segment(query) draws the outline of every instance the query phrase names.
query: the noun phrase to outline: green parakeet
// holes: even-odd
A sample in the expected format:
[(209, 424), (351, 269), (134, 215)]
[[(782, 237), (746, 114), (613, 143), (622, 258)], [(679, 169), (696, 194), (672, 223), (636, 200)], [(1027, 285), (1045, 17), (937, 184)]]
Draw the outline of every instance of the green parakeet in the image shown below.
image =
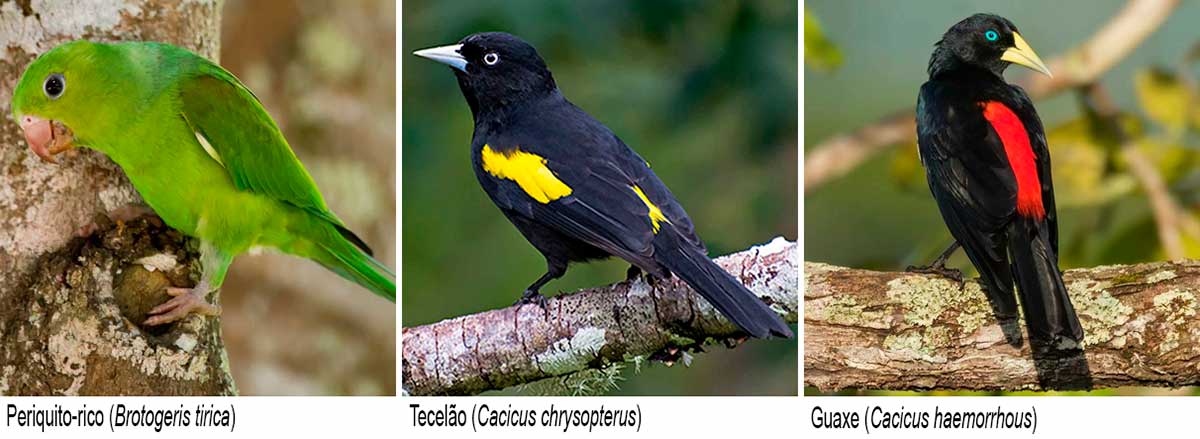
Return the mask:
[(61, 45), (37, 58), (26, 70), (12, 96), (13, 118), (19, 123), (33, 152), (47, 162), (54, 162), (55, 155), (77, 145), (103, 152), (121, 167), (144, 200), (166, 224), (200, 241), (201, 280), (194, 288), (169, 288), (170, 300), (151, 311), (147, 326), (172, 322), (193, 313), (216, 314), (220, 309), (206, 302), (209, 293), (219, 288), (234, 257), (255, 248), (270, 248), (315, 261), (330, 270), (393, 302), (395, 298), (395, 274), (370, 256), (372, 251), (329, 210), (313, 181), (257, 98), (234, 75), (204, 58), (182, 48), (162, 43), (136, 42), (109, 44), (78, 41)]

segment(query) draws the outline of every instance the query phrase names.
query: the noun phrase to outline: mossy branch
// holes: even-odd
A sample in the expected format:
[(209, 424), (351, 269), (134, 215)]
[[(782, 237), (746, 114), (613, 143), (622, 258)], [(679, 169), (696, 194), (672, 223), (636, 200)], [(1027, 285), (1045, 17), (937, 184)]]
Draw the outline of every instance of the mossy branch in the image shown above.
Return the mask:
[(962, 290), (956, 282), (936, 276), (851, 269), (806, 261), (805, 267), (804, 383), (825, 392), (849, 389), (927, 390), (932, 389), (983, 390), (1042, 390), (1129, 386), (1177, 387), (1200, 384), (1200, 317), (1200, 263), (1191, 260), (1069, 270), (1063, 276), (1085, 332), (1085, 353), (1073, 359), (1046, 361), (1035, 357), (1026, 341), (1017, 348), (1007, 342), (1005, 332), (1021, 331), (1014, 324), (1002, 329), (992, 314), (991, 307), (976, 281), (968, 281)]
[[(651, 284), (641, 278), (563, 295), (548, 300), (545, 310), (535, 305), (515, 306), (450, 319), (427, 325), (402, 329), (403, 391), (411, 395), (475, 394), (625, 361), (648, 359), (672, 360), (707, 343), (725, 341), (729, 344), (745, 335), (677, 277)], [(799, 254), (797, 244), (778, 238), (770, 243), (716, 259), (717, 263), (730, 272), (789, 322), (798, 321)], [(791, 340), (772, 340), (778, 343), (795, 343)]]
[[(100, 153), (79, 149), (57, 166), (42, 163), (28, 151), (19, 127), (6, 116), (0, 126), (0, 273), (0, 394), (40, 395), (231, 394), (236, 392), (221, 337), (219, 319), (193, 317), (160, 329), (139, 327), (148, 309), (168, 299), (162, 286), (191, 286), (196, 255), (183, 236), (148, 217), (115, 224), (106, 219), (109, 213), (140, 203), (140, 198), (119, 168)], [(69, 40), (150, 40), (174, 43), (215, 59), (219, 47), (219, 0), (180, 2), (114, 0), (82, 2), (0, 2), (0, 40), (5, 48), (0, 54), (0, 96), (4, 96), (2, 114), (10, 114), (7, 101), (26, 66), (39, 54)]]

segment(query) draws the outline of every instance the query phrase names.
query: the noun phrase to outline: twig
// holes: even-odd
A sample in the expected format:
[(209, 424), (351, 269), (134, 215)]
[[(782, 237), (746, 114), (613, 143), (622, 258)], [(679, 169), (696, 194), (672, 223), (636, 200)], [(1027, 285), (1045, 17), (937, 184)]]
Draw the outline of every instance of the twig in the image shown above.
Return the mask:
[[(624, 361), (680, 356), (684, 350), (697, 348), (706, 341), (734, 342), (744, 334), (676, 277), (649, 285), (643, 278), (558, 296), (548, 301), (545, 310), (535, 305), (516, 306), (474, 314), (402, 330), (403, 391), (411, 395), (475, 394)], [(778, 237), (770, 243), (716, 259), (717, 263), (736, 277), (789, 322), (798, 321), (799, 246)], [(772, 342), (795, 343), (791, 339)]]
[[(1083, 44), (1064, 54), (1051, 59), (1048, 64), (1055, 75), (1052, 79), (1043, 75), (1028, 76), (1019, 82), (1035, 100), (1055, 95), (1064, 90), (1093, 82), (1123, 59), (1162, 24), (1178, 4), (1179, 0), (1131, 0), (1110, 21)], [(830, 180), (845, 174), (862, 162), (896, 144), (912, 141), (915, 136), (914, 112), (910, 109), (892, 115), (850, 133), (836, 136), (812, 148), (805, 158), (805, 192), (811, 191)]]

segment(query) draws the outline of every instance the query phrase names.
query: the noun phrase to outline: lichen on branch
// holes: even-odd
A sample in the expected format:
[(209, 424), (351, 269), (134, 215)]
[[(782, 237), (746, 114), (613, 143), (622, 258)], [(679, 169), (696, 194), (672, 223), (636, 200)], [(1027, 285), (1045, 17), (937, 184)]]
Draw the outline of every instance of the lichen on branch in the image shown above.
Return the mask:
[(1145, 386), (1174, 387), (1200, 384), (1200, 318), (1200, 264), (1191, 260), (1068, 270), (1063, 277), (1085, 333), (1084, 354), (1074, 364), (1087, 366), (1080, 370), (1049, 370), (1062, 364), (1038, 362), (1026, 341), (1018, 347), (1011, 345), (1004, 331), (1021, 330), (999, 326), (984, 294), (976, 281), (968, 281), (962, 289), (953, 281), (932, 275), (862, 270), (811, 262), (805, 262), (804, 383), (821, 391), (855, 389), (921, 390), (938, 389), (977, 390), (1045, 390), (1076, 387), (1054, 383), (1077, 383), (1085, 377), (1089, 387)]

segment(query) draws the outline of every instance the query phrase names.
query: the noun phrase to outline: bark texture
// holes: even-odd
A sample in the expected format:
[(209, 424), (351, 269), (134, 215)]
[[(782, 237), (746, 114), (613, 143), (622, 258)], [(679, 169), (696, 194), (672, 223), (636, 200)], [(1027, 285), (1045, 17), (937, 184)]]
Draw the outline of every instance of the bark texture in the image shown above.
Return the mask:
[[(450, 319), (428, 325), (402, 329), (402, 375), (405, 392), (414, 395), (474, 394), (603, 366), (615, 362), (654, 359), (673, 361), (688, 350), (697, 350), (707, 342), (726, 341), (731, 343), (743, 333), (678, 278), (659, 281), (652, 285), (641, 278), (554, 297), (548, 301), (545, 310), (535, 305), (516, 306)], [(735, 276), (790, 323), (798, 320), (799, 257), (798, 246), (779, 237), (770, 243), (716, 259), (717, 263)]]
[(1068, 358), (1041, 358), (1032, 353), (1028, 343), (1012, 346), (1006, 337), (1022, 333), (1024, 324), (1001, 327), (993, 316), (990, 305), (976, 281), (968, 281), (961, 291), (957, 283), (937, 276), (853, 269), (806, 261), (804, 383), (825, 392), (846, 389), (924, 390), (931, 389), (993, 390), (1042, 390), (1129, 386), (1177, 387), (1200, 384), (1200, 267), (1195, 260), (1069, 270), (1063, 276), (1085, 333), (1085, 353)]
[(193, 243), (149, 217), (115, 224), (107, 220), (107, 214), (142, 201), (117, 166), (100, 153), (79, 149), (56, 165), (42, 163), (28, 150), (19, 127), (11, 120), (9, 106), (12, 90), (24, 69), (36, 56), (62, 43), (79, 38), (100, 41), (150, 40), (174, 43), (213, 59), (217, 59), (220, 0), (161, 1), (143, 0), (49, 1), (0, 2), (0, 94), (5, 120), (0, 126), (0, 394), (68, 395), (175, 394), (232, 394), (236, 392), (221, 339), (219, 319), (194, 317), (154, 331), (138, 327), (150, 307), (166, 300), (163, 285), (192, 286), (199, 275)]

